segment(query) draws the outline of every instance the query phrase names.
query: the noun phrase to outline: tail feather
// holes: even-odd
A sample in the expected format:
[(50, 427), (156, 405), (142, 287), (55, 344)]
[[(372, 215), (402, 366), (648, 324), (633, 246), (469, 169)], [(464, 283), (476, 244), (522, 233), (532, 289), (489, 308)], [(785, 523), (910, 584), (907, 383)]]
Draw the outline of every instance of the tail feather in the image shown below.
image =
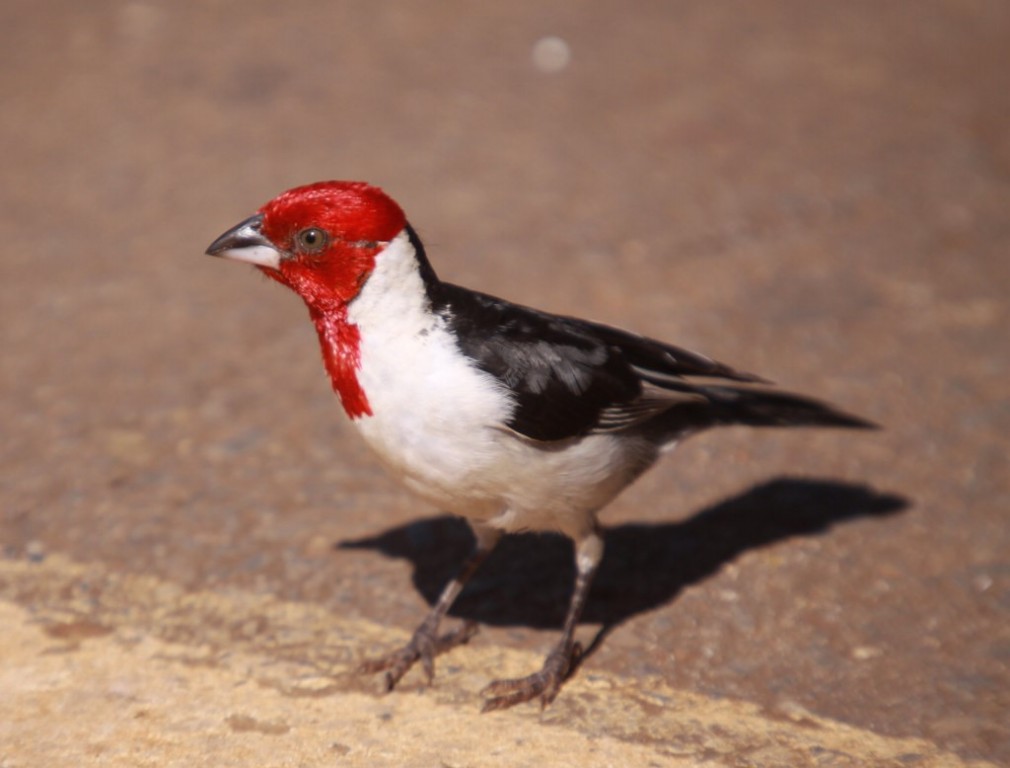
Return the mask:
[(690, 390), (697, 398), (672, 407), (662, 415), (649, 421), (647, 429), (667, 438), (680, 437), (715, 426), (742, 425), (757, 427), (829, 427), (863, 429), (879, 429), (877, 424), (847, 413), (821, 401), (783, 391), (756, 388), (714, 385), (691, 385)]
[(719, 386), (699, 386), (698, 391), (706, 397), (712, 424), (737, 424), (753, 426), (794, 427), (806, 426), (869, 429), (877, 429), (879, 425), (844, 412), (826, 403), (810, 398), (782, 391)]

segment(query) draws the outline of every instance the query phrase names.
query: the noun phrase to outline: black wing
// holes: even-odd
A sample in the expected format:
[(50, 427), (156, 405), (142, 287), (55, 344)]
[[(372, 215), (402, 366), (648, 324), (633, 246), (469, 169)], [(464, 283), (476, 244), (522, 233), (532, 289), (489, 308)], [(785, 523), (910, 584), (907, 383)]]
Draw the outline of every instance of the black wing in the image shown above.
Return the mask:
[(691, 352), (608, 326), (542, 312), (448, 284), (441, 284), (433, 303), (457, 335), (463, 352), (476, 361), (480, 368), (498, 378), (515, 394), (516, 408), (507, 427), (535, 440), (553, 441), (599, 431), (620, 430), (649, 419), (679, 403), (706, 399), (682, 377), (692, 375), (751, 382), (761, 379)]

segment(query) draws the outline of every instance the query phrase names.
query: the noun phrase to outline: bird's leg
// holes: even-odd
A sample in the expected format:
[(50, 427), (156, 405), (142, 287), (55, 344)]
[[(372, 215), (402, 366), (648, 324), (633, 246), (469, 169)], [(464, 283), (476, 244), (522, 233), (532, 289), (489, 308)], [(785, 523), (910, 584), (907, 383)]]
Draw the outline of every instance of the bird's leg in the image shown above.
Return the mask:
[(565, 620), (561, 638), (547, 656), (540, 671), (523, 678), (492, 681), (481, 693), (486, 697), (482, 711), (487, 712), (508, 707), (539, 697), (543, 708), (551, 703), (557, 695), (562, 684), (582, 656), (582, 646), (574, 641), (574, 631), (583, 611), (591, 584), (603, 555), (603, 539), (598, 529), (591, 532), (576, 543), (576, 560), (577, 572), (574, 590)]
[(472, 527), (476, 538), (476, 545), (454, 578), (445, 586), (436, 603), (405, 646), (385, 656), (363, 662), (359, 669), (366, 673), (385, 671), (385, 690), (390, 692), (414, 663), (420, 660), (428, 683), (431, 684), (434, 674), (434, 660), (436, 656), (468, 641), (477, 631), (477, 623), (469, 620), (455, 630), (439, 636), (438, 631), (441, 621), (468, 581), (494, 548), (501, 536), (500, 531), (476, 525)]

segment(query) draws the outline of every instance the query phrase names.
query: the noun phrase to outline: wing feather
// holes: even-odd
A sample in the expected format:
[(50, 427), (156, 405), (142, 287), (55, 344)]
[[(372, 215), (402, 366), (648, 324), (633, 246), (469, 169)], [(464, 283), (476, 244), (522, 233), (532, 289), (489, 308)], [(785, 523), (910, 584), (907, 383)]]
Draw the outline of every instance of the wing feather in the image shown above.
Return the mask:
[(591, 433), (621, 431), (651, 420), (676, 405), (705, 400), (683, 377), (701, 376), (751, 382), (760, 379), (693, 352), (604, 325), (542, 312), (447, 284), (442, 284), (437, 307), (454, 329), (462, 349), (483, 370), (498, 378), (514, 397), (516, 407), (505, 427), (534, 440), (555, 441)]

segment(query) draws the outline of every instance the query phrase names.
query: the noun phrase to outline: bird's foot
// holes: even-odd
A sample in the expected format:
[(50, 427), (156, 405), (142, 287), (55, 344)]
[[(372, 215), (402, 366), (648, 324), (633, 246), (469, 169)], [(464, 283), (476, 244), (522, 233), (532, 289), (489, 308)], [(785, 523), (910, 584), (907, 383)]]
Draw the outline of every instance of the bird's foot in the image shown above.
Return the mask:
[(552, 702), (560, 691), (561, 686), (580, 661), (583, 651), (581, 645), (577, 643), (569, 645), (562, 643), (555, 647), (548, 655), (541, 670), (524, 678), (493, 681), (480, 692), (486, 698), (481, 711), (486, 712), (507, 708), (539, 697), (542, 709)]
[(437, 635), (437, 622), (424, 621), (417, 629), (408, 643), (400, 649), (381, 657), (364, 661), (358, 669), (363, 673), (373, 673), (385, 671), (385, 692), (391, 691), (417, 660), (421, 662), (427, 684), (431, 685), (434, 675), (434, 657), (460, 645), (467, 643), (478, 631), (478, 624), (473, 621), (466, 621), (460, 627), (441, 636)]

